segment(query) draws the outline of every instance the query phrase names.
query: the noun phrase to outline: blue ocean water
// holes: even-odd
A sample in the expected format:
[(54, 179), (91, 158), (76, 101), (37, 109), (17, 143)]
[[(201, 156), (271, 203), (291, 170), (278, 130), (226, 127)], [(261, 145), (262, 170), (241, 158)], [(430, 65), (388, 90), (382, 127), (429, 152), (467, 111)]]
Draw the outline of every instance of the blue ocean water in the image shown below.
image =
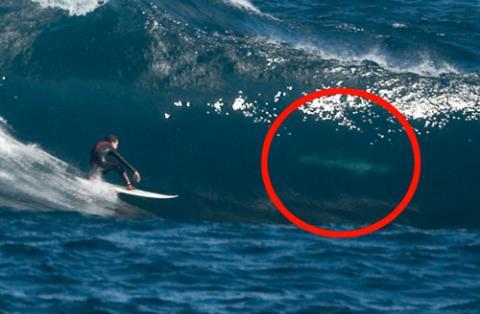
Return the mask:
[(66, 213), (23, 213), (4, 211), (2, 221), (0, 306), (7, 313), (24, 312), (47, 313), (64, 312), (77, 313), (240, 312), (320, 312), (324, 313), (377, 312), (410, 313), (414, 312), (437, 313), (475, 313), (479, 307), (478, 261), (480, 252), (480, 237), (478, 233), (462, 229), (429, 231), (396, 226), (367, 238), (351, 240), (327, 240), (308, 235), (293, 227), (283, 225), (198, 222), (190, 223), (157, 219), (109, 219)]
[[(475, 313), (479, 312), (480, 225), (478, 188), (480, 145), (480, 4), (475, 1), (307, 1), (187, 0), (183, 1), (1, 0), (0, 5), (0, 237), (0, 313), (142, 313), (175, 312)], [(422, 150), (422, 174), (417, 193), (408, 208), (395, 222), (374, 235), (352, 240), (321, 239), (292, 226), (273, 206), (265, 193), (260, 173), (260, 152), (267, 129), (283, 108), (307, 92), (330, 87), (354, 87), (378, 94), (396, 106), (414, 127)], [(290, 116), (275, 138), (269, 163), (272, 180), (282, 200), (296, 215), (314, 225), (335, 229), (350, 229), (368, 225), (385, 216), (399, 202), (409, 185), (413, 164), (410, 145), (400, 125), (384, 111), (354, 97), (333, 97), (308, 104)], [(177, 200), (160, 201), (120, 196), (101, 182), (86, 185), (75, 178), (87, 174), (89, 149), (95, 142), (111, 132), (120, 138), (120, 152), (142, 172), (141, 189), (181, 195)], [(113, 174), (103, 179), (117, 184), (121, 181)]]

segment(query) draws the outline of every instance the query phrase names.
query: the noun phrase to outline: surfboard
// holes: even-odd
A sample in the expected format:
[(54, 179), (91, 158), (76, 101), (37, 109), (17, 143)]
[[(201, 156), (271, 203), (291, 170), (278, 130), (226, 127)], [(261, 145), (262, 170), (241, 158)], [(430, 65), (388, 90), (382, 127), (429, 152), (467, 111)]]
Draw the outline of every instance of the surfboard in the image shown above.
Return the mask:
[(169, 195), (151, 192), (140, 190), (139, 189), (129, 190), (127, 188), (119, 186), (113, 185), (114, 190), (118, 192), (118, 193), (135, 196), (147, 198), (162, 199), (169, 199), (176, 198), (179, 196), (177, 195)]
[(100, 183), (100, 186), (104, 188), (111, 189), (118, 193), (128, 195), (146, 198), (159, 199), (168, 199), (177, 198), (179, 195), (171, 195), (163, 194), (152, 192), (140, 190), (139, 189), (129, 190), (125, 186), (120, 186), (105, 182), (99, 181), (95, 181), (93, 182), (83, 178), (77, 177), (75, 178), (84, 185), (92, 186), (92, 184), (96, 184)]

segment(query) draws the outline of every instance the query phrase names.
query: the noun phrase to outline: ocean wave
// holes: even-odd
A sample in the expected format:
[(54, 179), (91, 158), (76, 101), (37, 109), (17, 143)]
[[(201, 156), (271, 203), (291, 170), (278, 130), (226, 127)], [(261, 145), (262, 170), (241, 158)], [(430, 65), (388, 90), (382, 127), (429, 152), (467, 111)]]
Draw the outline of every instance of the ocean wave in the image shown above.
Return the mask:
[[(333, 87), (354, 87), (370, 91), (384, 97), (398, 108), (409, 119), (421, 121), (426, 128), (446, 126), (450, 121), (459, 116), (465, 120), (479, 120), (480, 76), (475, 73), (464, 73), (451, 63), (424, 51), (414, 53), (406, 62), (393, 58), (384, 50), (372, 48), (369, 53), (356, 53), (333, 46), (327, 48), (300, 40), (283, 40), (273, 34), (279, 23), (264, 24), (271, 28), (258, 29), (259, 35), (243, 29), (246, 16), (240, 12), (226, 12), (217, 6), (212, 24), (218, 26), (212, 30), (203, 24), (205, 15), (184, 10), (188, 16), (182, 16), (165, 3), (134, 4), (139, 12), (116, 12), (120, 9), (113, 5), (85, 19), (76, 19), (66, 23), (32, 8), (26, 8), (28, 19), (18, 23), (20, 14), (13, 9), (0, 24), (6, 25), (0, 33), (0, 67), (23, 75), (50, 78), (80, 77), (85, 78), (122, 80), (127, 84), (143, 89), (157, 91), (186, 91), (208, 93), (210, 99), (201, 102), (189, 96), (190, 92), (181, 92), (177, 99), (196, 106), (204, 106), (206, 111), (219, 114), (231, 114), (240, 113), (256, 122), (270, 123), (285, 102), (317, 89)], [(304, 112), (312, 117), (334, 120), (345, 126), (354, 128), (357, 118), (347, 113), (352, 104), (339, 101), (333, 106), (319, 105)], [(62, 27), (48, 28), (49, 21), (58, 22)], [(259, 97), (258, 85), (269, 86)], [(171, 118), (173, 110), (165, 109), (164, 118)], [(114, 46), (98, 49), (106, 40)], [(70, 49), (74, 49), (79, 57), (71, 59)], [(193, 3), (187, 2), (182, 4), (188, 9)], [(89, 42), (74, 39), (89, 37)], [(100, 20), (103, 28), (94, 28)], [(103, 30), (121, 30), (112, 33)], [(95, 31), (84, 33), (85, 28)], [(132, 13), (127, 22), (124, 17)], [(59, 38), (72, 38), (72, 40), (59, 40)], [(113, 20), (107, 16), (119, 16)], [(232, 32), (231, 24), (237, 27)], [(295, 86), (294, 91), (286, 89)]]

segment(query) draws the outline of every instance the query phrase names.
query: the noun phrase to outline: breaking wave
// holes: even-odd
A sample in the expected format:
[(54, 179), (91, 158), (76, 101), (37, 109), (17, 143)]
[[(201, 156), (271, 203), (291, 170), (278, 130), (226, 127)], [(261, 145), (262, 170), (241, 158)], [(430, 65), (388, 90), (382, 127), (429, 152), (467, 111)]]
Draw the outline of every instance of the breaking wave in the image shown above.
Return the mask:
[(51, 155), (34, 144), (26, 144), (19, 141), (11, 135), (6, 121), (2, 119), (0, 124), (0, 206), (17, 209), (58, 210), (78, 211), (82, 213), (100, 215), (134, 214), (137, 210), (133, 207), (119, 200), (115, 191), (101, 181), (89, 182), (82, 182), (75, 174), (80, 173), (63, 161)]

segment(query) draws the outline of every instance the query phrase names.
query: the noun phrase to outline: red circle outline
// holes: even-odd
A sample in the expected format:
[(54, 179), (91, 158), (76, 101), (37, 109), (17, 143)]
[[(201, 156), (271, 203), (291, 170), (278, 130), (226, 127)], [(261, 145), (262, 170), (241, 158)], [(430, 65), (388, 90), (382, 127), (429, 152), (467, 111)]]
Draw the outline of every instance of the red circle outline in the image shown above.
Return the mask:
[[(382, 98), (376, 95), (365, 91), (352, 88), (332, 88), (313, 92), (298, 99), (291, 104), (284, 110), (280, 114), (274, 121), (267, 132), (263, 145), (261, 155), (261, 172), (264, 185), (267, 193), (270, 199), (277, 209), (293, 224), (306, 231), (319, 236), (323, 236), (331, 238), (350, 238), (362, 236), (375, 232), (389, 224), (399, 216), (405, 209), (412, 199), (418, 186), (421, 170), (421, 156), (420, 147), (414, 130), (405, 117), (392, 105)], [(407, 191), (402, 199), (398, 204), (387, 216), (372, 224), (356, 229), (341, 231), (325, 229), (310, 224), (297, 217), (287, 209), (278, 196), (272, 184), (270, 177), (268, 164), (269, 154), (272, 142), (279, 128), (289, 115), (301, 106), (318, 98), (336, 95), (344, 95), (357, 96), (368, 100), (384, 108), (398, 120), (404, 129), (410, 142), (413, 154), (414, 160), (413, 174)]]

